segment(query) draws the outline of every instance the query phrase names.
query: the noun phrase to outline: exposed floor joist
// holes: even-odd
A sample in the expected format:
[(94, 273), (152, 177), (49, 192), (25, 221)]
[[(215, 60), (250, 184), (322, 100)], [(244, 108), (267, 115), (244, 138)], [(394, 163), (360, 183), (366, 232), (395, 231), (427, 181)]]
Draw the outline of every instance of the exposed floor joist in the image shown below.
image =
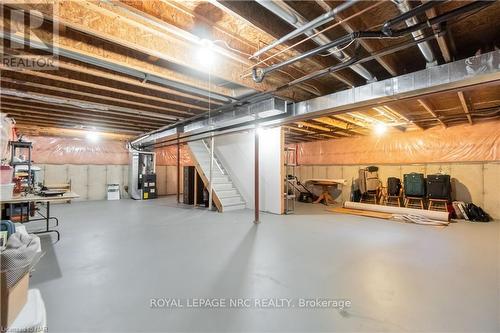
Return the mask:
[(471, 108), (469, 102), (466, 97), (463, 91), (460, 91), (457, 93), (460, 100), (461, 105), (465, 114), (467, 118), (469, 123), (472, 124), (472, 118), (470, 112), (471, 114)]

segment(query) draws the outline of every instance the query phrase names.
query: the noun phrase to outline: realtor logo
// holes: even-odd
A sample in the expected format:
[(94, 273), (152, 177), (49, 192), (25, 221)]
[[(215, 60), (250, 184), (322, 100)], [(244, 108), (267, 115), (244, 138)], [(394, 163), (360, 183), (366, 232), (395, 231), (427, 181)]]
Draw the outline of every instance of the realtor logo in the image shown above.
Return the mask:
[(56, 13), (57, 6), (54, 2), (48, 1), (43, 3), (37, 2), (20, 2), (4, 3), (0, 4), (0, 34), (2, 38), (1, 51), (1, 68), (20, 70), (26, 69), (31, 70), (57, 70), (56, 63), (58, 56), (57, 48), (53, 47), (58, 43), (58, 24), (53, 22), (53, 18), (57, 16)]

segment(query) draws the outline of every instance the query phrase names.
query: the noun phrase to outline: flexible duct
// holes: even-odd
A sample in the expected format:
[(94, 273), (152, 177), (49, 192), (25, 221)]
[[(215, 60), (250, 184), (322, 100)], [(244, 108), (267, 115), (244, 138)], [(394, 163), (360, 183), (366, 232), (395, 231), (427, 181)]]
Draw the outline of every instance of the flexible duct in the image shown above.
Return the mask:
[[(424, 57), (427, 63), (427, 66), (431, 66), (438, 65), (434, 55), (430, 45), (428, 42), (423, 42), (418, 44), (418, 48)], [(393, 0), (400, 12), (404, 14), (410, 12), (411, 8), (407, 0)], [(405, 22), (408, 27), (416, 26), (419, 23), (415, 16), (410, 17), (406, 18)], [(415, 40), (421, 39), (424, 34), (423, 30), (418, 30), (413, 32), (412, 31), (412, 35)], [(429, 4), (429, 7), (439, 2), (435, 1), (430, 1), (424, 5)]]

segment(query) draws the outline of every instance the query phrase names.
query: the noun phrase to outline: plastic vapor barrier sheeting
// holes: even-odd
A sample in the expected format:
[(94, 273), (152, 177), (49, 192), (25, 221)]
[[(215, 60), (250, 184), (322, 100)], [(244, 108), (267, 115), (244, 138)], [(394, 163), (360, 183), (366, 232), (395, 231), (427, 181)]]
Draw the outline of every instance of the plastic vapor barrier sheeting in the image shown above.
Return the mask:
[(120, 141), (104, 140), (96, 142), (91, 142), (83, 138), (51, 137), (37, 136), (23, 138), (26, 141), (31, 141), (33, 144), (32, 158), (34, 163), (43, 164), (94, 164), (98, 165), (129, 164), (128, 160), (129, 154), (126, 146), (126, 142)]
[(381, 136), (366, 136), (298, 144), (298, 163), (304, 165), (310, 164), (315, 165), (379, 164), (391, 164), (396, 163), (401, 164), (447, 162), (500, 161), (500, 121), (493, 121), (471, 125), (463, 125), (446, 128), (437, 127), (423, 131), (415, 131), (403, 133), (391, 132)]
[[(159, 148), (155, 150), (156, 154), (156, 165), (177, 165), (177, 146), (168, 146), (166, 147)], [(189, 147), (186, 145), (181, 145), (180, 150), (180, 163), (183, 167), (184, 165), (189, 166), (194, 164), (191, 160), (191, 157), (189, 153)]]

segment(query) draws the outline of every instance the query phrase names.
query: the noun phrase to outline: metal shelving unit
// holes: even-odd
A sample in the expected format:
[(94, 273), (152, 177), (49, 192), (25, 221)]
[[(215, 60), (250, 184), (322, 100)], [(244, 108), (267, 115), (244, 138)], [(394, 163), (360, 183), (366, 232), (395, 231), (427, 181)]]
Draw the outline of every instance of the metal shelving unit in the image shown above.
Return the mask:
[[(33, 188), (34, 184), (34, 180), (31, 167), (32, 167), (32, 142), (16, 141), (8, 141), (11, 148), (11, 159), (10, 164), (14, 169), (14, 173), (18, 172), (16, 166), (27, 166), (27, 174), (26, 179), (23, 183), (23, 187), (25, 187), (25, 190), (29, 192)], [(24, 155), (24, 160), (20, 161), (16, 161), (16, 157), (20, 157), (19, 156), (21, 152), (27, 152), (27, 155)]]
[(284, 162), (285, 170), (285, 190), (284, 194), (285, 206), (285, 214), (292, 214), (295, 209), (295, 199), (296, 199), (294, 183), (297, 181), (296, 176), (296, 147), (285, 147), (285, 164)]

